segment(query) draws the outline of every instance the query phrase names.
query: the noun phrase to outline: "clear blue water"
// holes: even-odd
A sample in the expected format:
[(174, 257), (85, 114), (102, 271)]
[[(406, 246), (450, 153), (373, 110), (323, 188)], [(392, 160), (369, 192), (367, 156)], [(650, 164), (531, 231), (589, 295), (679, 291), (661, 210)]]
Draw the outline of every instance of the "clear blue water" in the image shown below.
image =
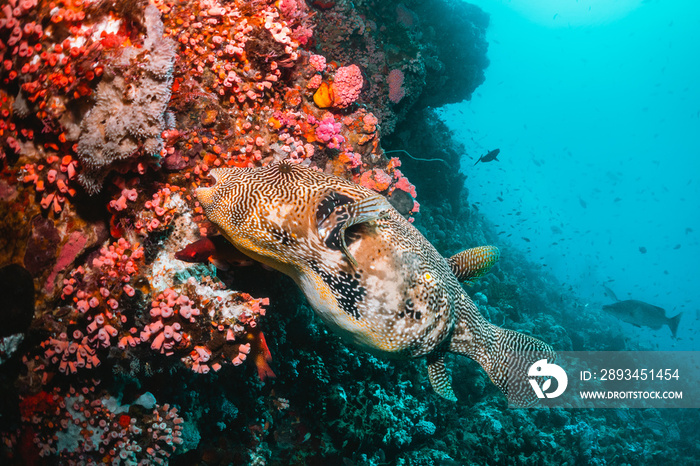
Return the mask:
[[(536, 265), (552, 272), (592, 310), (612, 301), (604, 292), (604, 283), (621, 299), (639, 299), (665, 308), (669, 317), (684, 312), (675, 342), (667, 328), (653, 332), (622, 324), (624, 329), (664, 348), (698, 350), (697, 333), (700, 304), (700, 70), (700, 3), (676, 0), (573, 1), (526, 1), (470, 0), (492, 15), (488, 33), (490, 66), (486, 69), (486, 80), (470, 100), (444, 108), (440, 113), (467, 149), (463, 162), (471, 199), (503, 232), (499, 238), (524, 250)], [(501, 148), (500, 161), (473, 165), (479, 156), (494, 148)]]

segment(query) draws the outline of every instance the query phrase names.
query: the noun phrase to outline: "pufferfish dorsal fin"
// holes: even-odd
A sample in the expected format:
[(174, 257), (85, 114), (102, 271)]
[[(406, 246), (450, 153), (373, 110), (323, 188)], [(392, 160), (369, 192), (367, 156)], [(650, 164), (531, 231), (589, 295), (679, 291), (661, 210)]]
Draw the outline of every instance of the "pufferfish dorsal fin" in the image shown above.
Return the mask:
[(359, 200), (355, 200), (344, 194), (336, 191), (331, 191), (324, 196), (319, 203), (316, 213), (317, 228), (320, 238), (328, 248), (342, 251), (353, 266), (357, 267), (357, 262), (348, 250), (345, 238), (345, 230), (354, 225), (380, 219), (386, 216), (392, 207), (385, 197), (378, 195), (372, 196)]
[(450, 376), (447, 372), (445, 364), (445, 355), (444, 351), (439, 353), (434, 353), (428, 356), (428, 373), (431, 384), (435, 392), (442, 397), (450, 401), (458, 401), (452, 389)]
[(500, 256), (500, 252), (498, 248), (494, 246), (480, 246), (463, 251), (447, 259), (452, 271), (459, 281), (463, 281), (475, 279), (480, 277), (487, 273), (498, 260)]

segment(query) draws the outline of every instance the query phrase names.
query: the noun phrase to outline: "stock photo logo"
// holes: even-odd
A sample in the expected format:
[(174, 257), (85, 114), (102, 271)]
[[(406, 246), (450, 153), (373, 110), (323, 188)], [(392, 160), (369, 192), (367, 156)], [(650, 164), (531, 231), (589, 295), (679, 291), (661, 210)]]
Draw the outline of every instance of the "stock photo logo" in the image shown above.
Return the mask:
[[(555, 398), (559, 396), (566, 390), (568, 383), (568, 377), (565, 371), (559, 366), (552, 363), (548, 363), (546, 359), (541, 359), (534, 363), (528, 370), (529, 381), (539, 399), (551, 398)], [(552, 385), (552, 380), (556, 380), (556, 384)]]

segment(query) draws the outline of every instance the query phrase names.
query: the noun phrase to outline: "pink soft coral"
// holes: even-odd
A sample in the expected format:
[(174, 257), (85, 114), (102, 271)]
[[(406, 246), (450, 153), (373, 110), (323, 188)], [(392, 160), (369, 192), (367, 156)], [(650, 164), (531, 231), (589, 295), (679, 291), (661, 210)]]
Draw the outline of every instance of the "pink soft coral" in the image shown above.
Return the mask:
[(332, 115), (328, 114), (319, 122), (317, 129), (316, 127), (315, 135), (318, 140), (326, 144), (329, 148), (340, 149), (341, 144), (345, 143), (345, 138), (340, 133), (342, 127), (342, 123), (336, 121)]
[(361, 71), (357, 65), (350, 65), (348, 66), (339, 68), (335, 73), (333, 85), (333, 103), (335, 107), (342, 108), (347, 107), (357, 100), (363, 85), (363, 79)]

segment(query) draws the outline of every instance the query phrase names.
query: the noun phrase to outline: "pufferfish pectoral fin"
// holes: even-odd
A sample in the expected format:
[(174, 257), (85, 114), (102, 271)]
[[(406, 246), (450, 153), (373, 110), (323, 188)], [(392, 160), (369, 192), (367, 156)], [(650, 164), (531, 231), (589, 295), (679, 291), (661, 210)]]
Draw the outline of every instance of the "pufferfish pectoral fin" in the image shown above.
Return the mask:
[(450, 376), (448, 375), (445, 364), (445, 352), (440, 353), (434, 353), (428, 356), (428, 373), (431, 384), (435, 392), (442, 397), (450, 401), (458, 401), (452, 389)]
[(500, 252), (498, 248), (494, 246), (480, 246), (463, 251), (447, 259), (452, 271), (459, 281), (463, 281), (475, 279), (485, 275), (498, 260), (500, 257)]
[(380, 219), (388, 215), (389, 211), (392, 207), (386, 198), (380, 195), (372, 196), (356, 201), (340, 193), (331, 192), (320, 202), (316, 216), (319, 235), (326, 246), (332, 249), (341, 250), (352, 264), (357, 267), (357, 262), (348, 250), (345, 238), (345, 232), (349, 227), (362, 223)]

